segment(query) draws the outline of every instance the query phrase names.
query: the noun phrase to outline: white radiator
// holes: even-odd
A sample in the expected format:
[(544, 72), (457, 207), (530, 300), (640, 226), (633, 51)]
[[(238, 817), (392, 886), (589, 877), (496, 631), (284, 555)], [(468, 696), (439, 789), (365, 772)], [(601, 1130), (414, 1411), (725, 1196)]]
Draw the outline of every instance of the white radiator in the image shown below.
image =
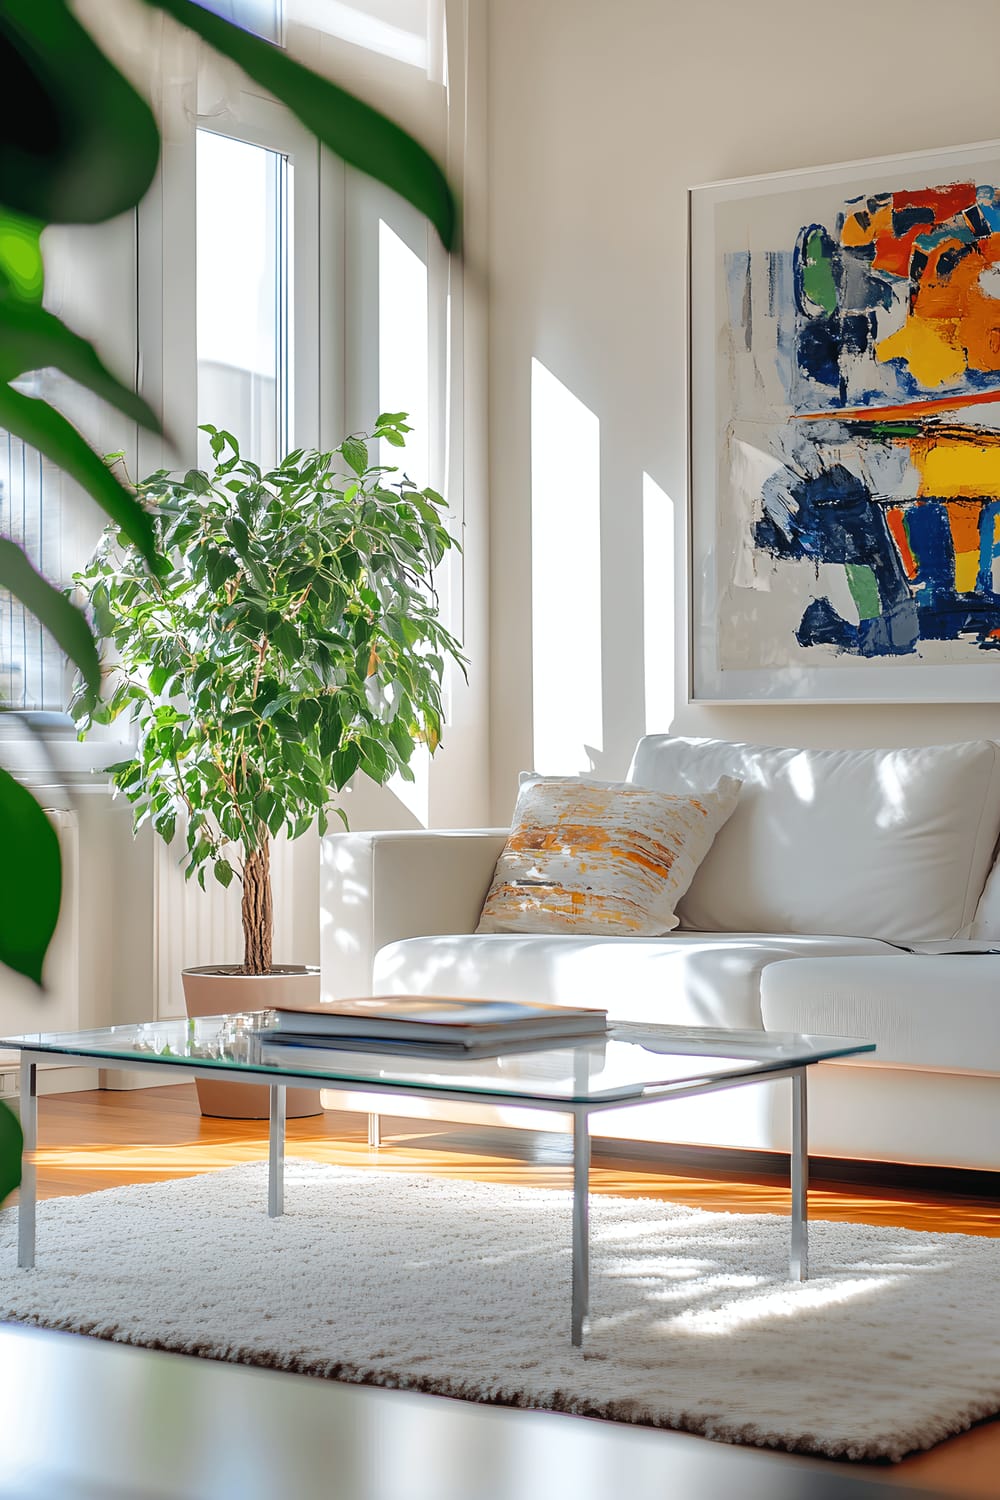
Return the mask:
[[(227, 891), (215, 879), (212, 869), (206, 866), (206, 888), (203, 892), (195, 877), (185, 882), (181, 860), (182, 843), (178, 838), (169, 848), (157, 839), (154, 870), (154, 924), (156, 1004), (157, 1019), (185, 1016), (181, 971), (188, 966), (242, 962), (241, 887), (236, 879)], [(271, 845), (271, 871), (274, 907), (274, 960), (288, 961), (292, 908), (291, 846), (281, 838)]]

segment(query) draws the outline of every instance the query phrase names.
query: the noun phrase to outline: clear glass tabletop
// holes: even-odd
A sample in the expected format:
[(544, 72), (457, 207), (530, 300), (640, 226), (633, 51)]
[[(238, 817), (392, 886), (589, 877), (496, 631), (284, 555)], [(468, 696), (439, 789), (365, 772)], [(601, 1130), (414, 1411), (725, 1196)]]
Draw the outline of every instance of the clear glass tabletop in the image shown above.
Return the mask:
[(288, 1075), (326, 1085), (370, 1085), (394, 1089), (508, 1096), (512, 1099), (582, 1103), (615, 1100), (625, 1103), (660, 1097), (725, 1080), (752, 1079), (818, 1062), (873, 1051), (875, 1044), (864, 1040), (785, 1033), (663, 1026), (612, 1025), (606, 1037), (477, 1059), (417, 1056), (300, 1045), (267, 1039), (267, 1012), (139, 1023), (76, 1032), (27, 1034), (0, 1040), (0, 1047), (122, 1064), (155, 1063), (165, 1067), (227, 1070), (275, 1082)]

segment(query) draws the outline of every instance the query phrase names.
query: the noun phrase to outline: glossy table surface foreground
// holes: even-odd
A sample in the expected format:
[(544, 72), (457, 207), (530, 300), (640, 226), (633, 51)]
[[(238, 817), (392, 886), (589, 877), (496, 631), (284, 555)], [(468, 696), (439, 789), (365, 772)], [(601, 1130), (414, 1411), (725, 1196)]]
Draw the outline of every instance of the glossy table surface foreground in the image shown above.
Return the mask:
[(0, 1498), (20, 1500), (233, 1500), (511, 1500), (707, 1500), (734, 1494), (745, 1500), (897, 1500), (931, 1493), (852, 1474), (850, 1468), (703, 1441), (690, 1436), (551, 1413), (515, 1411), (412, 1393), (349, 1385), (121, 1346), (73, 1335), (4, 1325), (0, 1331)]

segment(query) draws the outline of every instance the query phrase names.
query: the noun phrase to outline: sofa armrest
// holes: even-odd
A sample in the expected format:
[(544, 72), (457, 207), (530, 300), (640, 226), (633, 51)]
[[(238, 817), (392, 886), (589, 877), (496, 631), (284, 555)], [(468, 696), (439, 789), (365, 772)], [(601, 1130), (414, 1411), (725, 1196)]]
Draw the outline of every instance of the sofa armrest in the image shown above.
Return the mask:
[(325, 1000), (371, 993), (373, 959), (386, 944), (410, 937), (473, 932), (509, 829), (347, 833), (329, 835), (322, 840), (320, 898), (321, 995)]

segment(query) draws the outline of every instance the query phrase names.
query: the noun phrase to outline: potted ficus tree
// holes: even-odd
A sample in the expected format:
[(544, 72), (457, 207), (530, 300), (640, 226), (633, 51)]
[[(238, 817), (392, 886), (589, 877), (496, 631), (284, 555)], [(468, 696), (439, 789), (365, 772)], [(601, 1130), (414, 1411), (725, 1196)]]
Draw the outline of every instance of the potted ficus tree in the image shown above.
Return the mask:
[[(116, 528), (108, 527), (89, 565), (76, 576), (97, 633), (109, 650), (105, 693), (96, 707), (83, 696), (74, 711), (82, 729), (130, 715), (137, 738), (134, 756), (112, 768), (113, 781), (133, 805), (135, 829), (148, 821), (167, 843), (182, 835), (186, 876), (242, 884), (243, 963), (184, 972), (188, 1014), (220, 1014), (310, 1003), (319, 996), (315, 970), (273, 963), (270, 845), (279, 833), (295, 840), (316, 824), (325, 833), (334, 797), (359, 771), (381, 785), (396, 772), (412, 780), (409, 762), (418, 741), (434, 752), (441, 736), (442, 677), (448, 656), (465, 669), (458, 642), (441, 623), (433, 572), (454, 542), (442, 520), (443, 498), (390, 466), (373, 463), (369, 441), (405, 444), (406, 413), (386, 413), (368, 435), (348, 437), (334, 452), (296, 450), (268, 473), (241, 456), (232, 434), (206, 426), (215, 463), (213, 471), (157, 472), (134, 487), (152, 517), (166, 567), (153, 575), (138, 549)], [(205, 1113), (246, 1114), (249, 1088), (220, 1084), (198, 1087)], [(266, 1114), (264, 1098), (249, 1107)]]

